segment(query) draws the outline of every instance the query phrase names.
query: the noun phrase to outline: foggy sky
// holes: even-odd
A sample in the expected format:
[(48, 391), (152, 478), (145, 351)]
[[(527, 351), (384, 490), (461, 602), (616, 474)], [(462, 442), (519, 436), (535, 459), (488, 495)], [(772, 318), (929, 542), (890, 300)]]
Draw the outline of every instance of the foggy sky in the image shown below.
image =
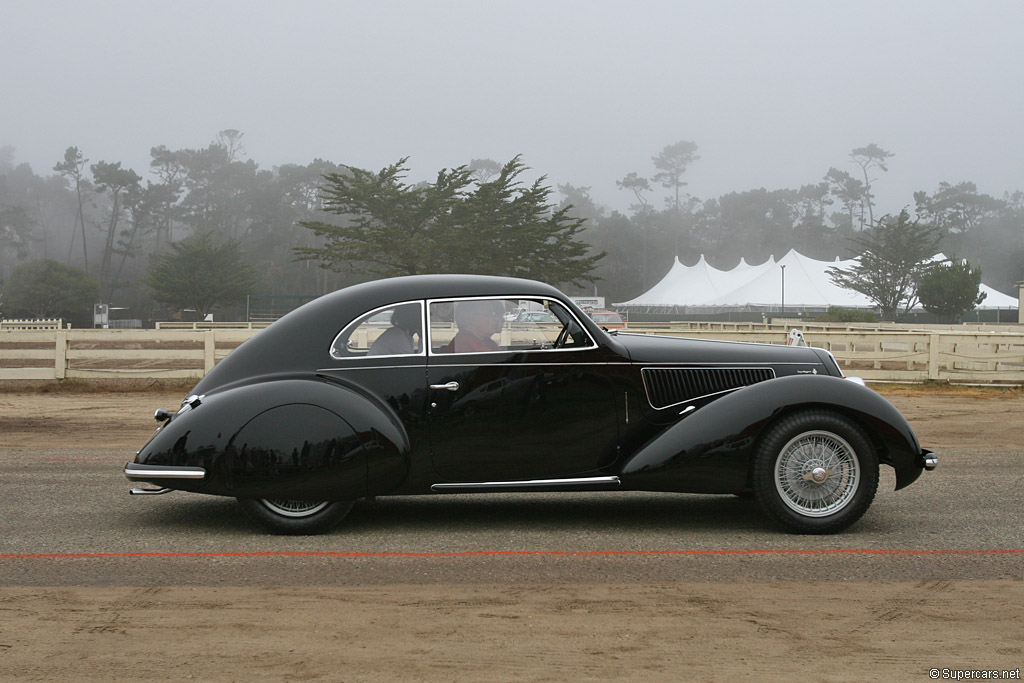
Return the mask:
[(595, 201), (624, 211), (631, 200), (614, 182), (632, 171), (651, 177), (651, 156), (680, 139), (696, 141), (701, 159), (686, 173), (690, 192), (701, 199), (762, 187), (772, 190), (819, 182), (831, 165), (858, 174), (849, 150), (873, 142), (896, 155), (874, 184), (879, 215), (913, 204), (914, 190), (934, 191), (940, 181), (973, 181), (988, 195), (1024, 188), (1024, 2), (1007, 1), (828, 2), (528, 1), (288, 1), (67, 2), (0, 0), (0, 145), (14, 145), (16, 162), (29, 162), (36, 174), (49, 175), (67, 147), (76, 144), (91, 161), (120, 161), (149, 179), (149, 147), (206, 147), (221, 129), (240, 129), (248, 155), (264, 168), (321, 158), (375, 170), (409, 155), (413, 180), (432, 179), (437, 170), (485, 157), (504, 162), (516, 154), (550, 182), (589, 186)]

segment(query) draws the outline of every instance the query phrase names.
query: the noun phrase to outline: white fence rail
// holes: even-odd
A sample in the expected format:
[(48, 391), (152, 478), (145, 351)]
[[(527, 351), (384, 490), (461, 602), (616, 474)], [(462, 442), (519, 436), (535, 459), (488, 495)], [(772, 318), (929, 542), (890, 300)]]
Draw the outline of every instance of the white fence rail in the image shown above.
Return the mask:
[(259, 330), (243, 329), (175, 330), (167, 331), (124, 329), (74, 329), (29, 331), (0, 330), (0, 380), (47, 380), (71, 378), (200, 378), (232, 350)]
[[(114, 329), (101, 330), (79, 329), (0, 330), (0, 380), (49, 380), (71, 378), (200, 378), (240, 343), (260, 332), (256, 328), (152, 330)], [(904, 327), (819, 327), (801, 324), (808, 345), (823, 347), (835, 355), (845, 373), (876, 381), (948, 381), (952, 382), (1024, 384), (1024, 327), (1008, 326), (990, 330), (960, 327), (927, 329)], [(790, 325), (712, 324), (704, 323), (630, 327), (629, 332), (767, 343), (785, 344)]]
[[(1003, 326), (998, 330), (965, 329), (957, 326), (926, 330), (919, 327), (830, 327), (805, 325), (800, 328), (808, 345), (828, 349), (836, 358), (845, 373), (873, 381), (947, 381), (957, 383), (993, 383), (1024, 384), (1024, 329), (1019, 326)], [(782, 325), (769, 326), (756, 325), (744, 330), (741, 323), (736, 328), (672, 326), (662, 328), (630, 327), (629, 332), (765, 343), (786, 344), (790, 327)]]

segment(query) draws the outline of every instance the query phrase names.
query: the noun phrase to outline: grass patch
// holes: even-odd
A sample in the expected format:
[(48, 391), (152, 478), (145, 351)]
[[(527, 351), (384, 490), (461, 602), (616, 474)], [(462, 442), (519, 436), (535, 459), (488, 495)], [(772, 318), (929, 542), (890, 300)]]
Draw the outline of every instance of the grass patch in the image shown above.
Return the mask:
[(867, 386), (885, 396), (929, 397), (986, 398), (1021, 398), (1024, 394), (1020, 387), (1012, 386), (990, 385), (984, 386), (952, 384), (941, 382), (926, 382), (918, 384), (871, 383)]
[(33, 380), (8, 380), (0, 381), (0, 393), (74, 394), (111, 393), (168, 392), (186, 394), (199, 380), (185, 379), (104, 379), (93, 380), (71, 379), (47, 381)]

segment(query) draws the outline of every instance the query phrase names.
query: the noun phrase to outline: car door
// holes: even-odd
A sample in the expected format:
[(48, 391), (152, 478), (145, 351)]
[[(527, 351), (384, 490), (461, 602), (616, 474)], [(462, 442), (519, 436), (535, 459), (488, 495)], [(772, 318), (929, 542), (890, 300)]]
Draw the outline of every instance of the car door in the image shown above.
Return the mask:
[[(429, 301), (428, 417), (431, 457), (436, 472), (447, 482), (489, 482), (588, 476), (613, 463), (617, 454), (618, 432), (613, 390), (602, 351), (567, 307), (552, 299), (486, 298)], [(515, 312), (525, 306), (553, 315), (524, 316)]]

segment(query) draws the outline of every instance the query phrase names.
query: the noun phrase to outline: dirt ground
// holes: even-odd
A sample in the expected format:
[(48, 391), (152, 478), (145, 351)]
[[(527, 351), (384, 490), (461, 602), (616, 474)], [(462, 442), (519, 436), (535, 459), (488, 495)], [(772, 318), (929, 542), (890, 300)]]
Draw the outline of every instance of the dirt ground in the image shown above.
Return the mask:
[[(0, 680), (93, 681), (126, 680), (539, 680), (782, 680), (798, 676), (809, 681), (949, 679), (956, 670), (1017, 671), (1024, 667), (1024, 581), (923, 580), (918, 582), (829, 582), (826, 573), (820, 582), (631, 584), (622, 580), (582, 584), (460, 584), (456, 592), (444, 586), (407, 584), (363, 587), (95, 586), (36, 588), (0, 585)], [(25, 448), (107, 448), (131, 455), (153, 429), (152, 410), (176, 407), (186, 390), (180, 387), (155, 391), (41, 391), (0, 386), (0, 458)], [(909, 418), (923, 444), (934, 449), (984, 447), (1021, 451), (1024, 402), (1020, 392), (887, 388), (880, 389)]]

